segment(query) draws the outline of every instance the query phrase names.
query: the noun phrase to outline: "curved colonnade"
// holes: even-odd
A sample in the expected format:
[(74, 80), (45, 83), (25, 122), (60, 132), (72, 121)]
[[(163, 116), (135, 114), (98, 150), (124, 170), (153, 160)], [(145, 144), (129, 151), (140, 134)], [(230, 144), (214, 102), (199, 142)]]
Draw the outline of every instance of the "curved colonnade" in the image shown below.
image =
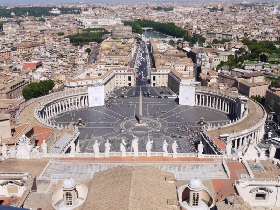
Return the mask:
[[(264, 128), (265, 126), (265, 122), (267, 118), (267, 114), (263, 106), (257, 102), (247, 98), (245, 99), (243, 95), (241, 97), (234, 93), (221, 90), (217, 90), (205, 87), (198, 87), (196, 90), (196, 98), (195, 96), (197, 106), (205, 106), (211, 108), (217, 109), (224, 112), (229, 114), (233, 120), (229, 123), (222, 124), (217, 126), (209, 124), (204, 127), (204, 131), (207, 143), (213, 145), (212, 138), (221, 138), (227, 145), (228, 143), (232, 144), (232, 148), (236, 149), (241, 146), (248, 145), (249, 139), (253, 139), (257, 145), (261, 141), (265, 132)], [(217, 147), (213, 149), (217, 152), (214, 153), (220, 153)], [(246, 104), (243, 103), (246, 99)], [(244, 109), (241, 108), (244, 104)]]
[[(67, 90), (61, 93), (59, 93), (53, 94), (51, 98), (42, 102), (40, 100), (39, 105), (34, 111), (34, 116), (40, 123), (45, 125), (48, 126), (55, 127), (54, 123), (50, 119), (59, 114), (74, 110), (80, 109), (88, 107), (88, 93), (87, 88), (83, 88), (79, 89)], [(58, 129), (63, 129), (63, 125), (59, 126), (58, 125)]]
[[(248, 143), (249, 138), (253, 138), (258, 144), (264, 134), (264, 126), (267, 115), (263, 107), (256, 102), (246, 98), (246, 103), (244, 103), (238, 94), (232, 92), (204, 87), (196, 87), (195, 98), (196, 106), (203, 106), (221, 111), (230, 115), (233, 120), (229, 123), (215, 125), (209, 124), (203, 127), (204, 133), (203, 138), (207, 145), (205, 148), (205, 154), (221, 154), (221, 152), (212, 140), (215, 137), (223, 140), (226, 144), (231, 142), (233, 149)], [(33, 99), (27, 103), (27, 105), (36, 101), (38, 104), (34, 111), (34, 117), (39, 123), (49, 127), (56, 128), (62, 130), (64, 129), (63, 125), (57, 127), (51, 120), (56, 115), (76, 109), (80, 109), (88, 107), (88, 97), (87, 88), (77, 88), (51, 94), (37, 99)], [(18, 111), (23, 111), (24, 107)], [(244, 109), (242, 111), (242, 105)]]

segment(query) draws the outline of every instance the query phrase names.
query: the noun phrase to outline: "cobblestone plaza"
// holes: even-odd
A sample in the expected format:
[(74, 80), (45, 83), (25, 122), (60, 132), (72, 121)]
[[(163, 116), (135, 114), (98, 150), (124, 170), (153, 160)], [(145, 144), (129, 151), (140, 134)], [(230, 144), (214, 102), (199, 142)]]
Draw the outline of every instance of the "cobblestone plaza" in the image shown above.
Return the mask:
[(139, 125), (136, 118), (138, 113), (139, 99), (136, 97), (121, 99), (114, 99), (106, 101), (106, 106), (90, 108), (79, 110), (75, 110), (58, 116), (54, 119), (56, 123), (66, 125), (72, 122), (76, 123), (80, 117), (86, 124), (79, 127), (80, 135), (79, 139), (80, 141), (81, 152), (93, 152), (93, 145), (96, 139), (100, 144), (100, 152), (104, 152), (104, 144), (107, 139), (111, 142), (111, 151), (119, 152), (121, 140), (125, 138), (127, 145), (127, 151), (131, 151), (131, 143), (133, 134), (139, 138), (139, 151), (145, 152), (147, 138), (153, 139), (153, 147), (152, 151), (157, 152), (161, 152), (163, 139), (167, 141), (169, 145), (168, 149), (171, 153), (171, 146), (172, 142), (177, 141), (179, 153), (187, 153), (195, 151), (196, 144), (200, 138), (199, 133), (200, 129), (196, 124), (202, 116), (205, 121), (216, 125), (229, 122), (230, 118), (226, 113), (206, 107), (200, 107), (196, 106), (192, 107), (179, 105), (172, 99), (143, 97), (143, 124)]

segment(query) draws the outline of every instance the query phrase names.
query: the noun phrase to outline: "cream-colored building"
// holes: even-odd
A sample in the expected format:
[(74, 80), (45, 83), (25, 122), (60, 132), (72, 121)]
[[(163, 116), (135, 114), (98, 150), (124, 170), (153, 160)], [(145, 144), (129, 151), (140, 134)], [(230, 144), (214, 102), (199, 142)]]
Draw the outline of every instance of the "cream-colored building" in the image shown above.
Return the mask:
[(235, 181), (235, 184), (238, 194), (253, 207), (257, 207), (255, 206), (261, 207), (272, 208), (270, 207), (280, 208), (280, 196), (279, 185), (280, 181), (278, 176), (278, 178), (251, 178), (245, 177)]
[(85, 78), (77, 78), (79, 79), (71, 78), (67, 78), (65, 86), (69, 88), (78, 87), (92, 86), (96, 83), (100, 83), (104, 85), (104, 94), (105, 96), (110, 92), (114, 90), (115, 88), (129, 86), (135, 86), (135, 77), (133, 71), (129, 69), (125, 68), (113, 68), (98, 76), (91, 77), (89, 76)]
[(171, 88), (175, 93), (179, 93), (179, 89), (180, 83), (195, 81), (194, 76), (193, 78), (194, 65), (191, 59), (187, 57), (187, 56), (184, 52), (180, 51), (169, 45), (160, 41), (155, 41), (152, 39), (150, 39), (151, 46), (150, 47), (153, 58), (155, 65), (155, 69), (151, 69), (150, 79), (150, 83), (152, 87), (161, 86), (167, 86)]
[(87, 197), (88, 192), (88, 188), (85, 185), (81, 184), (77, 184), (73, 178), (68, 178), (63, 181), (63, 185), (55, 192), (52, 198), (52, 205), (55, 209), (59, 210), (66, 209), (72, 209), (76, 208), (84, 203)]
[(28, 81), (22, 78), (23, 77), (19, 77), (15, 79), (10, 79), (3, 82), (3, 84), (0, 84), (0, 99), (13, 99), (22, 98), (22, 91), (24, 87), (28, 84)]
[(0, 138), (4, 139), (8, 139), (12, 137), (11, 132), (10, 118), (10, 114), (0, 114)]
[(197, 209), (202, 210), (211, 210), (209, 209), (215, 206), (215, 202), (213, 197), (209, 191), (202, 183), (200, 179), (194, 178), (195, 179), (191, 179), (189, 183), (180, 187), (178, 190), (178, 197), (180, 205), (183, 210), (193, 210)]

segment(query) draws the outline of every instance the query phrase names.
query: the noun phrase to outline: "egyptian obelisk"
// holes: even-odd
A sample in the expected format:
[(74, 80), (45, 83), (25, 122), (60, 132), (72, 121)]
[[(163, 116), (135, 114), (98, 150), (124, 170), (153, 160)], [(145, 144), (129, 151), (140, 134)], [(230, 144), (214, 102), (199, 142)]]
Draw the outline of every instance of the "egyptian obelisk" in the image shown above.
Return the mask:
[(139, 102), (139, 124), (142, 124), (142, 91), (140, 88)]

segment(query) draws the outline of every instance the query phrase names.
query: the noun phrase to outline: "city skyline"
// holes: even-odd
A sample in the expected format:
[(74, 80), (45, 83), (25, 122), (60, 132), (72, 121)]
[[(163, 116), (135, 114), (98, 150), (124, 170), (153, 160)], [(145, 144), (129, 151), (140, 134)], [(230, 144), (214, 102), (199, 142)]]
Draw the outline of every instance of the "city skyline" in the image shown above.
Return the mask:
[[(125, 0), (85, 0), (81, 1), (77, 0), (53, 0), (49, 2), (46, 3), (44, 0), (1, 0), (0, 5), (17, 5), (36, 4), (49, 4), (47, 5), (54, 4), (71, 4), (90, 3), (114, 3), (112, 2), (121, 3), (125, 3), (138, 2), (136, 3), (145, 2), (151, 3), (156, 2), (161, 2), (165, 3), (174, 2), (194, 2), (191, 0), (173, 0), (169, 1), (165, 0), (144, 0), (140, 1), (134, 0), (131, 1)], [(234, 1), (230, 1), (231, 2), (236, 2), (234, 3), (241, 2), (245, 2), (247, 1), (237, 0), (232, 0)], [(261, 2), (263, 1), (258, 1), (257, 0), (248, 2), (248, 3), (252, 3)], [(221, 1), (223, 0), (218, 0), (215, 2), (229, 2), (229, 1), (229, 0)], [(197, 0), (199, 1), (194, 1), (197, 2), (207, 2), (203, 0)], [(264, 1), (264, 3), (268, 3), (270, 1)]]

